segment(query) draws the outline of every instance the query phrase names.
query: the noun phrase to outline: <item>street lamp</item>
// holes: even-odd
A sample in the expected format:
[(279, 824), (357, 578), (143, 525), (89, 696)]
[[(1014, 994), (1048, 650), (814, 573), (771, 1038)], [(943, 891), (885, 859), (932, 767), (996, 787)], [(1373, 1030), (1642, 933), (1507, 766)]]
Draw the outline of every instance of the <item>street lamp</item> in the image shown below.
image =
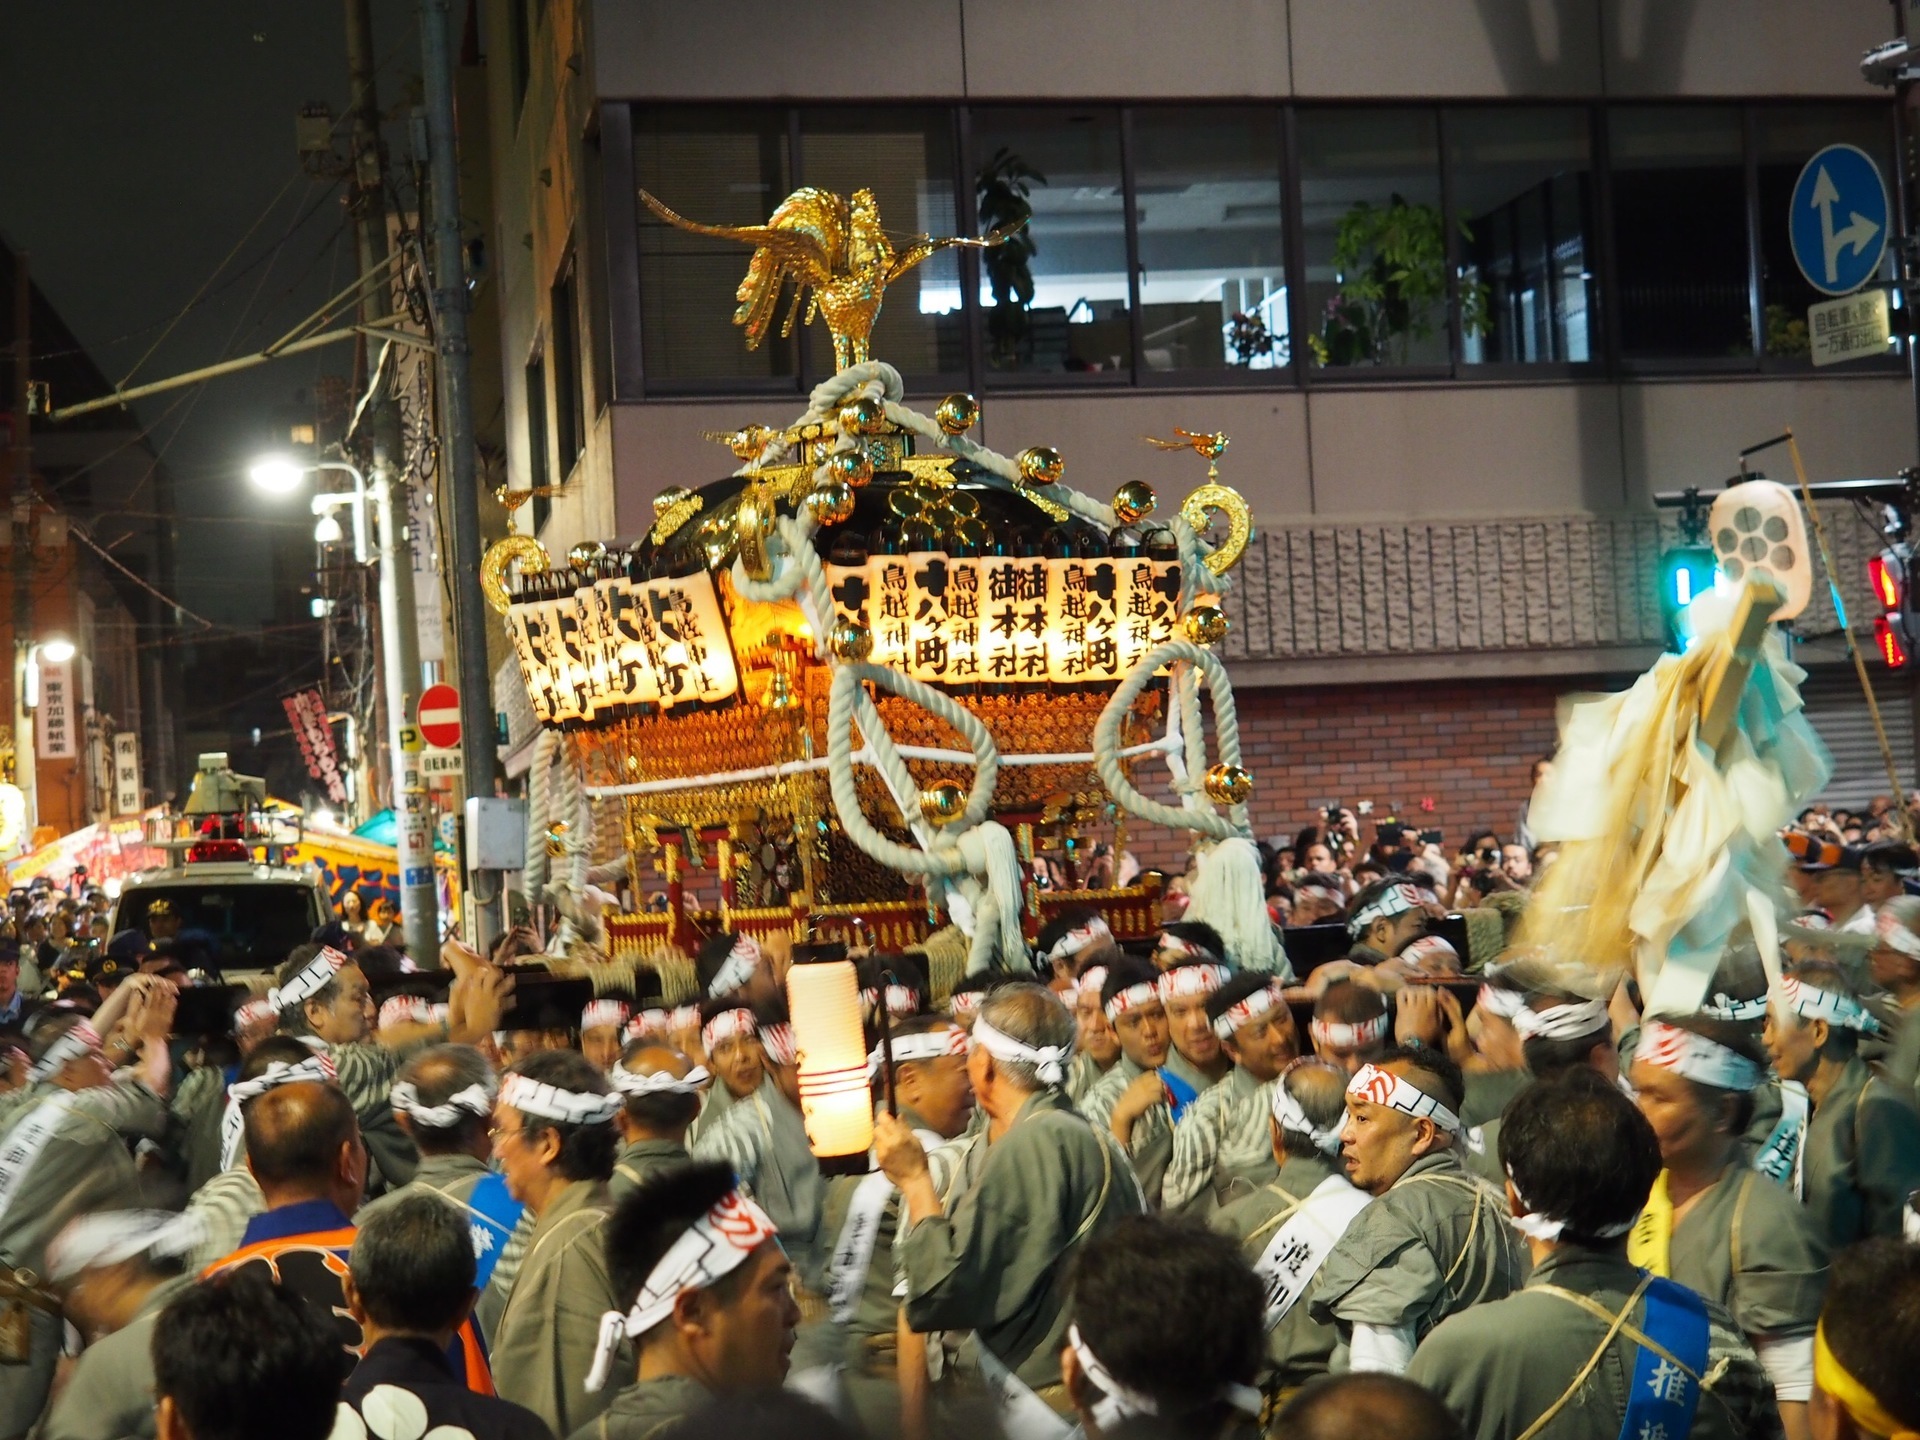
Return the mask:
[[(358, 468), (344, 460), (299, 461), (283, 456), (264, 457), (249, 468), (250, 479), (262, 490), (279, 495), (293, 494), (308, 475), (322, 471), (344, 472), (353, 481), (352, 491), (319, 493), (310, 497), (310, 511), (316, 518), (314, 540), (321, 545), (341, 543), (344, 530), (335, 512), (342, 507), (350, 508), (354, 559), (363, 566), (376, 558), (368, 528), (377, 521), (378, 534), (380, 631), (393, 784), (392, 804), (397, 823), (396, 858), (401, 890), (403, 928), (411, 955), (421, 962), (438, 952), (437, 905), (430, 834), (425, 829), (425, 794), (418, 773), (418, 742), (411, 727), (413, 706), (420, 682), (412, 561), (403, 511), (396, 516), (395, 478), (384, 449), (376, 442), (372, 484)], [(325, 613), (316, 599), (315, 616)]]
[(282, 456), (264, 457), (249, 468), (249, 477), (256, 487), (270, 494), (285, 495), (293, 493), (310, 474), (328, 470), (349, 474), (355, 486), (351, 492), (323, 493), (310, 497), (310, 510), (319, 520), (314, 533), (315, 542), (324, 545), (340, 543), (344, 532), (332, 512), (344, 505), (352, 509), (355, 562), (363, 565), (370, 562), (372, 549), (368, 533), (368, 484), (361, 470), (346, 461), (323, 460), (304, 465)]
[(27, 710), (37, 710), (40, 698), (40, 661), (43, 656), (49, 663), (63, 664), (72, 660), (77, 652), (74, 643), (63, 637), (57, 637), (25, 646), (24, 671), (24, 705)]

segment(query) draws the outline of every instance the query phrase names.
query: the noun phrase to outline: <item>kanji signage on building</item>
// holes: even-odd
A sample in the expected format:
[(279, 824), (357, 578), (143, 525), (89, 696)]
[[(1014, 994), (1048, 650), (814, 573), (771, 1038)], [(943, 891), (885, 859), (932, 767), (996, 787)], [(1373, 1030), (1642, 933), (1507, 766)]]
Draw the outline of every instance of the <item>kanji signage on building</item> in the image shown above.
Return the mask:
[(283, 705), (300, 746), (310, 776), (321, 783), (329, 800), (342, 805), (346, 799), (344, 780), (340, 772), (332, 733), (318, 688), (305, 690), (283, 698)]
[(140, 814), (142, 807), (142, 792), (139, 736), (133, 731), (121, 731), (114, 734), (112, 740), (112, 782), (113, 812), (116, 817)]
[(36, 748), (40, 759), (73, 759), (78, 753), (78, 735), (79, 723), (73, 687), (71, 662), (50, 662), (43, 660), (39, 662), (40, 687), (39, 702), (36, 714)]

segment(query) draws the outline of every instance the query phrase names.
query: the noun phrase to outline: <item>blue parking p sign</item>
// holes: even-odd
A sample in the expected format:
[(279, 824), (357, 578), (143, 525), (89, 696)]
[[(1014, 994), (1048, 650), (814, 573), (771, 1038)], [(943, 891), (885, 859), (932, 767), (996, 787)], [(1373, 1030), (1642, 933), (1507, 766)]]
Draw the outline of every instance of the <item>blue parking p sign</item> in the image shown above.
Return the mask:
[(1854, 145), (1834, 144), (1816, 153), (1802, 170), (1793, 190), (1789, 220), (1789, 233), (1795, 261), (1809, 285), (1829, 296), (1847, 295), (1860, 288), (1877, 272), (1889, 235), (1891, 213), (1886, 187), (1876, 163), (1863, 151)]

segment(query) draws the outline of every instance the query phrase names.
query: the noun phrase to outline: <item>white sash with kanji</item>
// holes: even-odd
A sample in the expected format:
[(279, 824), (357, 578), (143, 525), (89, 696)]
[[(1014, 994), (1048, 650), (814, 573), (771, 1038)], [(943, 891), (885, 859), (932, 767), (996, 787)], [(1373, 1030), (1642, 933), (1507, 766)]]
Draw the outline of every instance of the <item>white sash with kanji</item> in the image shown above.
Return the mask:
[[(877, 1170), (863, 1178), (855, 1188), (846, 1217), (829, 1260), (829, 1304), (835, 1321), (844, 1324), (854, 1319), (863, 1292), (885, 1210), (897, 1189), (885, 1174)], [(918, 1130), (914, 1132), (927, 1152), (946, 1142), (932, 1131)]]
[(18, 1123), (0, 1146), (0, 1217), (4, 1217), (17, 1195), (27, 1175), (58, 1128), (59, 1123), (76, 1099), (74, 1092), (62, 1091), (48, 1097)]
[(1254, 1267), (1266, 1290), (1265, 1327), (1270, 1331), (1279, 1324), (1303, 1295), (1325, 1259), (1355, 1217), (1371, 1202), (1372, 1196), (1356, 1188), (1342, 1176), (1334, 1174), (1319, 1184), (1277, 1231)]

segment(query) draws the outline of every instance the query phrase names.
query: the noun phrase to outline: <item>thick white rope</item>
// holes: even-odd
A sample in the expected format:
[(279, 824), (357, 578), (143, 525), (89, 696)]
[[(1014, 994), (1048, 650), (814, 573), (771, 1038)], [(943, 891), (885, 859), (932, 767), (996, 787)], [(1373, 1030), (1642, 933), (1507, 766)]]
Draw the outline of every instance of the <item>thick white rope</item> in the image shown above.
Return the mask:
[[(830, 761), (818, 757), (754, 768), (615, 785), (585, 786), (586, 793), (596, 799), (623, 798), (759, 781), (826, 770)], [(1091, 764), (1096, 760), (1093, 752), (1003, 752), (998, 759), (1002, 767)], [(973, 763), (972, 752), (917, 746), (895, 746), (896, 753), (906, 759), (948, 764)], [(1165, 736), (1121, 749), (1122, 759), (1170, 753), (1179, 743)], [(870, 749), (855, 749), (850, 758), (854, 764), (877, 769), (877, 763)]]
[(546, 841), (548, 822), (547, 811), (551, 763), (554, 747), (559, 743), (556, 731), (542, 727), (537, 737), (528, 775), (528, 797), (523, 874), (524, 894), (535, 898), (543, 891), (548, 879), (549, 868)]
[[(987, 821), (1000, 766), (998, 751), (982, 722), (951, 698), (897, 670), (868, 663), (848, 663), (836, 667), (829, 699), (828, 741), (830, 786), (844, 832), (857, 847), (880, 863), (905, 874), (958, 880), (975, 920), (969, 957), (969, 973), (990, 967), (996, 957), (1009, 966), (1024, 953), (1024, 938), (1020, 930), (1018, 861), (1006, 828)], [(870, 682), (924, 707), (957, 730), (972, 748), (976, 772), (962, 816), (948, 830), (935, 834), (926, 850), (913, 851), (879, 832), (864, 816), (853, 777), (851, 735), (857, 697), (864, 697), (863, 682)]]
[[(1095, 727), (1093, 737), (1096, 768), (1109, 793), (1132, 814), (1172, 829), (1197, 831), (1215, 840), (1236, 836), (1251, 837), (1243, 806), (1234, 806), (1226, 817), (1209, 809), (1176, 809), (1141, 794), (1123, 773), (1118, 739), (1121, 726), (1135, 699), (1162, 667), (1180, 660), (1205, 675), (1212, 696), (1218, 753), (1222, 763), (1238, 766), (1241, 761), (1236, 708), (1225, 666), (1212, 652), (1187, 640), (1168, 640), (1140, 660), (1107, 703)], [(1188, 763), (1192, 767), (1194, 750), (1191, 732), (1188, 737)], [(1203, 753), (1194, 780), (1205, 770)], [(1199, 729), (1196, 718), (1190, 731)]]

